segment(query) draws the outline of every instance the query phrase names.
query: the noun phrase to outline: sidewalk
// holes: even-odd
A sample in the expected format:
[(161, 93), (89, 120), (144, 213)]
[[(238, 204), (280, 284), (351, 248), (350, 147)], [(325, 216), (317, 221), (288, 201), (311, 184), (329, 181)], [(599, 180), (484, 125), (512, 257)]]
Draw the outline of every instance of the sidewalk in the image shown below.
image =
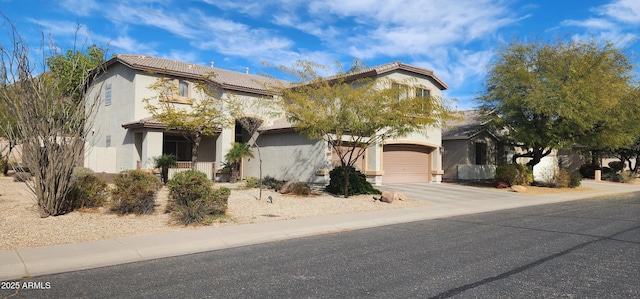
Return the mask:
[[(409, 209), (383, 210), (351, 214), (336, 215), (204, 229), (189, 231), (138, 236), (79, 243), (4, 251), (0, 251), (0, 281), (10, 280), (100, 267), (222, 249), (310, 236), (395, 224), (500, 210), (623, 193), (640, 192), (640, 185), (613, 184), (604, 182), (583, 181), (583, 186), (594, 189), (589, 191), (539, 195), (508, 193), (501, 191), (481, 190), (471, 187), (456, 188), (456, 196), (448, 195), (452, 200), (433, 201), (426, 198), (433, 204)], [(434, 190), (413, 196), (437, 198), (437, 189), (451, 189), (451, 185), (443, 184), (431, 184), (426, 188)]]

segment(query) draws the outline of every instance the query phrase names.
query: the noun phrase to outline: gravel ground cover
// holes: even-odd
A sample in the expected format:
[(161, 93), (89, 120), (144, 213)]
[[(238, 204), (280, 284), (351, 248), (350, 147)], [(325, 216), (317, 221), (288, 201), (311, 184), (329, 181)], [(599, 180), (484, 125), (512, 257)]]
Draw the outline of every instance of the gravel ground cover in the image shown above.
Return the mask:
[[(15, 182), (9, 177), (0, 177), (0, 250), (7, 250), (90, 241), (136, 235), (199, 229), (204, 226), (185, 226), (174, 223), (169, 214), (164, 213), (167, 200), (167, 191), (166, 187), (159, 192), (155, 212), (151, 215), (131, 215), (119, 216), (109, 211), (108, 207), (75, 211), (62, 216), (42, 218), (39, 217), (35, 200), (24, 183)], [(409, 199), (405, 201), (395, 201), (390, 204), (373, 200), (371, 195), (354, 196), (347, 199), (326, 194), (314, 195), (307, 197), (280, 194), (271, 190), (263, 190), (262, 199), (258, 201), (259, 189), (242, 189), (240, 184), (215, 184), (216, 187), (225, 186), (233, 189), (228, 204), (227, 214), (208, 227), (215, 227), (291, 219), (306, 217), (359, 212), (373, 210), (407, 208), (425, 205), (428, 203)], [(268, 196), (272, 196), (273, 202), (269, 202)]]

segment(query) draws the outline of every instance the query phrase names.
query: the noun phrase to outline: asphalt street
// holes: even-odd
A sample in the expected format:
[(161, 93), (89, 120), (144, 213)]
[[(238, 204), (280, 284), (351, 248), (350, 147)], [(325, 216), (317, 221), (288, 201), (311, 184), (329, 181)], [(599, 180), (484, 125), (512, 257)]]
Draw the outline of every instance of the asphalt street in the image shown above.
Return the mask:
[(589, 199), (464, 216), (436, 219), (256, 245), (163, 259), (25, 279), (16, 283), (31, 283), (32, 289), (0, 290), (0, 298), (295, 298), (587, 298), (640, 298), (640, 195), (636, 193), (600, 199)]

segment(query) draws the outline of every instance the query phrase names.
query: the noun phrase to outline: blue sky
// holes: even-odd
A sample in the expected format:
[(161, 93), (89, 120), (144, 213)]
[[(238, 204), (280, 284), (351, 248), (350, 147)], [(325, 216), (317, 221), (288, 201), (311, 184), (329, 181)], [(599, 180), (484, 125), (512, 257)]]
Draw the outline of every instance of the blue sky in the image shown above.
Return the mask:
[[(370, 66), (397, 61), (431, 69), (450, 86), (444, 97), (456, 98), (460, 110), (474, 107), (473, 99), (482, 89), (487, 67), (499, 46), (514, 39), (550, 39), (558, 36), (569, 39), (596, 38), (613, 42), (626, 51), (636, 64), (640, 61), (634, 52), (640, 52), (640, 1), (636, 0), (424, 0), (267, 0), (256, 1), (236, 0), (133, 0), (129, 1), (65, 0), (52, 1), (36, 0), (0, 0), (0, 10), (18, 29), (29, 45), (39, 46), (41, 31), (51, 35), (62, 49), (71, 47), (79, 23), (82, 27), (78, 35), (82, 42), (88, 36), (87, 44), (98, 44), (108, 47), (110, 54), (142, 54), (207, 65), (213, 61), (217, 67), (244, 72), (248, 66), (251, 73), (272, 72), (263, 63), (291, 66), (294, 61), (302, 59), (332, 66), (336, 61), (347, 65), (357, 57)], [(0, 43), (7, 44), (7, 35), (1, 34)]]

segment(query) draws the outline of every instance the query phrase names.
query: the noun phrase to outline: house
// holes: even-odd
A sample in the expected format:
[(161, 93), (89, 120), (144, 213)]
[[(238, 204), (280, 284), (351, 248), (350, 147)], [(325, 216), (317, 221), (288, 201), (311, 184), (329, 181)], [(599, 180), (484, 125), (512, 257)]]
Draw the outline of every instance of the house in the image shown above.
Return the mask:
[[(216, 74), (207, 82), (217, 89), (217, 98), (233, 95), (247, 104), (272, 95), (264, 86), (270, 83), (268, 78), (234, 71), (142, 55), (129, 55), (119, 54), (104, 63), (104, 73), (90, 86), (86, 96), (100, 96), (104, 100), (97, 112), (91, 136), (87, 140), (85, 165), (97, 172), (116, 173), (125, 169), (153, 169), (153, 158), (166, 153), (174, 153), (182, 165), (189, 163), (191, 155), (191, 144), (177, 131), (169, 130), (161, 123), (153, 119), (142, 101), (157, 96), (149, 87), (162, 77), (171, 79), (177, 87), (176, 105), (190, 106), (188, 98), (203, 96), (195, 87), (195, 82), (207, 74)], [(330, 147), (323, 141), (309, 139), (296, 132), (294, 127), (284, 119), (275, 119), (249, 105), (244, 113), (263, 122), (256, 144), (260, 147), (263, 175), (285, 180), (294, 179), (311, 183), (325, 184), (329, 181), (328, 172), (335, 163)], [(443, 175), (440, 152), (442, 131), (438, 128), (431, 128), (425, 133), (415, 133), (368, 148), (358, 167), (374, 184), (406, 182), (440, 182)], [(222, 168), (224, 157), (234, 141), (247, 142), (251, 137), (237, 122), (235, 126), (221, 128), (215, 136), (204, 136), (198, 153), (199, 168), (208, 173), (213, 180)], [(399, 81), (407, 77), (415, 78), (418, 84), (426, 86), (430, 95), (439, 96), (447, 86), (432, 71), (397, 62), (369, 68), (353, 75), (359, 77), (380, 78), (384, 77)], [(259, 177), (260, 162), (254, 149), (255, 158), (245, 159), (242, 164), (242, 176)]]
[[(515, 153), (524, 152), (520, 147), (501, 142), (500, 138), (487, 130), (485, 123), (479, 110), (456, 111), (456, 119), (445, 124), (442, 134), (442, 141), (444, 150), (443, 157), (444, 180), (452, 181), (459, 180), (489, 180), (494, 178), (497, 165), (504, 163), (511, 163)], [(541, 182), (549, 182), (559, 167), (567, 168), (572, 172), (577, 170), (584, 162), (582, 156), (571, 151), (565, 150), (554, 150), (540, 161), (533, 169), (534, 180)], [(531, 158), (521, 157), (516, 160), (517, 163), (526, 164)]]
[(505, 163), (511, 158), (510, 149), (505, 145), (501, 143), (497, 137), (485, 128), (480, 110), (457, 111), (455, 119), (446, 123), (443, 129), (442, 136), (443, 147), (444, 149), (443, 158), (444, 180), (486, 180), (494, 178), (496, 166), (500, 163)]

